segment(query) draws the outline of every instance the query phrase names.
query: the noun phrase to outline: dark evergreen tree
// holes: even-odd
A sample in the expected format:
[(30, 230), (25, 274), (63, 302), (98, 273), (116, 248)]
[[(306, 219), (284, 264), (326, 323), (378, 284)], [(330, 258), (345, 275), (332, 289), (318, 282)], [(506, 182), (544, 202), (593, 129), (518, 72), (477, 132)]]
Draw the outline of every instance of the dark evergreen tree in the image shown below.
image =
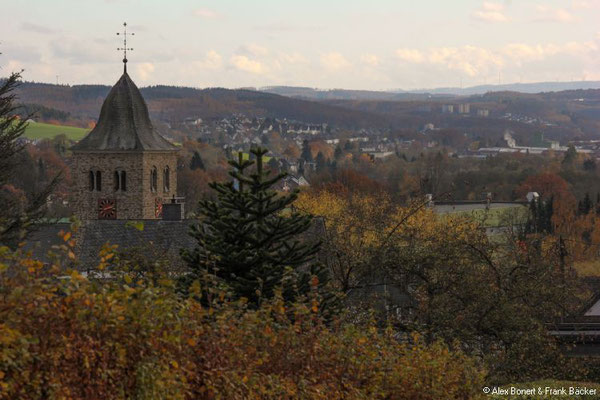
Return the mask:
[(593, 206), (589, 193), (586, 192), (586, 193), (583, 200), (581, 202), (580, 200), (579, 210), (581, 215), (588, 215), (591, 210)]
[(588, 158), (583, 162), (583, 166), (584, 170), (589, 171), (595, 171), (596, 169), (596, 161), (592, 158)]
[(546, 200), (544, 204), (543, 212), (542, 217), (543, 232), (549, 233), (553, 233), (552, 217), (553, 215), (553, 197), (550, 197), (550, 199)]
[(198, 151), (194, 151), (194, 153), (190, 162), (190, 169), (193, 170), (200, 169), (205, 170), (205, 167), (202, 159)]
[(538, 215), (538, 202), (534, 198), (529, 204), (529, 217), (526, 223), (526, 233), (536, 233), (539, 231), (538, 222), (539, 224)]
[(267, 164), (271, 171), (274, 172), (279, 172), (280, 165), (278, 161), (275, 157), (271, 157)]
[(343, 151), (340, 145), (338, 144), (335, 149), (334, 154), (334, 156), (335, 160), (339, 160), (343, 155)]
[(308, 140), (304, 140), (303, 145), (302, 151), (300, 157), (302, 159), (306, 161), (307, 162), (313, 162), (313, 159), (310, 147)]
[(319, 151), (316, 158), (316, 172), (320, 173), (325, 171), (327, 167), (327, 162), (323, 153)]
[[(202, 223), (193, 227), (191, 234), (198, 243), (194, 251), (183, 251), (183, 257), (192, 272), (182, 281), (184, 290), (195, 279), (208, 272), (215, 275), (230, 288), (234, 296), (247, 298), (251, 304), (257, 305), (264, 298), (272, 297), (277, 286), (283, 286), (285, 298), (289, 300), (311, 290), (311, 276), (317, 276), (323, 291), (329, 279), (326, 269), (316, 261), (316, 255), (320, 248), (320, 242), (304, 240), (303, 236), (311, 226), (312, 216), (300, 214), (291, 207), (297, 196), (297, 191), (282, 196), (271, 188), (285, 176), (285, 172), (271, 177), (270, 172), (263, 167), (263, 157), (268, 151), (258, 147), (251, 150), (257, 161), (243, 160), (241, 155), (237, 161), (229, 161), (233, 169), (229, 175), (238, 182), (237, 189), (232, 182), (219, 183), (214, 182), (209, 185), (217, 194), (217, 200), (202, 200), (199, 205), (199, 211), (202, 216)], [(330, 295), (325, 299), (334, 299)]]
[(569, 144), (568, 148), (562, 161), (563, 165), (572, 165), (575, 161), (577, 157), (577, 152), (573, 144)]
[[(29, 115), (22, 118), (18, 117), (19, 109), (16, 105), (16, 98), (14, 92), (20, 82), (20, 74), (14, 73), (4, 80), (0, 80), (0, 205), (0, 245), (16, 246), (25, 236), (35, 228), (35, 222), (40, 220), (45, 214), (47, 200), (59, 181), (60, 175), (56, 176), (40, 190), (33, 190), (24, 205), (8, 190), (9, 184), (18, 187), (22, 185), (15, 176), (17, 170), (22, 167), (21, 162), (27, 153), (22, 151), (24, 147), (17, 141), (24, 133), (27, 126), (26, 120), (33, 116)], [(35, 171), (35, 162), (32, 170)]]

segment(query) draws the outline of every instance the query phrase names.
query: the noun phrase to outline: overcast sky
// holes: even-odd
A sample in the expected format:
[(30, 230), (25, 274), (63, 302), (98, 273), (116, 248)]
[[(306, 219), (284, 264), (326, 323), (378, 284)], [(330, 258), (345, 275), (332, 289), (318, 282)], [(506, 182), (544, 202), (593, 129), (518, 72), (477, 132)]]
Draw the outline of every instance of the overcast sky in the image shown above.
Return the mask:
[(135, 49), (129, 56), (129, 73), (139, 86), (162, 84), (202, 87), (236, 87), (282, 85), (358, 89), (409, 89), (499, 83), (586, 80), (600, 80), (600, 0), (302, 0), (19, 0), (1, 3), (2, 19), (0, 26), (0, 75), (23, 68), (25, 80), (56, 82), (72, 84), (85, 83), (113, 84), (122, 72), (122, 55), (115, 49), (123, 44), (116, 34), (126, 20), (135, 35), (128, 44)]

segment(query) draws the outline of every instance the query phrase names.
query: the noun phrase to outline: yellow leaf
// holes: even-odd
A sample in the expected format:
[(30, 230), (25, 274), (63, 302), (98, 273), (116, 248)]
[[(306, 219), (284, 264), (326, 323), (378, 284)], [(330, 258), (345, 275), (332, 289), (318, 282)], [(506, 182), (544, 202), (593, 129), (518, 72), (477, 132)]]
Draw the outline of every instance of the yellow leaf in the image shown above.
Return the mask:
[(196, 343), (191, 337), (189, 340), (188, 338), (187, 344), (192, 347), (193, 347), (197, 344)]
[(116, 318), (120, 321), (123, 321), (125, 319), (124, 316), (121, 315)]
[(0, 380), (4, 378), (5, 374), (3, 371), (0, 371)]
[(179, 367), (178, 363), (174, 360), (172, 362), (171, 360), (171, 365), (176, 369), (180, 368)]
[(75, 254), (71, 251), (69, 251), (68, 254), (68, 258), (72, 260), (76, 259), (75, 258)]
[(318, 313), (318, 302), (315, 300), (313, 300), (311, 310), (312, 308), (312, 311), (316, 313), (317, 311)]
[(132, 278), (127, 274), (125, 274), (124, 277), (124, 279), (127, 284), (131, 284), (132, 282)]
[(70, 239), (72, 235), (71, 236), (71, 232), (68, 232), (64, 234), (63, 239), (66, 242)]

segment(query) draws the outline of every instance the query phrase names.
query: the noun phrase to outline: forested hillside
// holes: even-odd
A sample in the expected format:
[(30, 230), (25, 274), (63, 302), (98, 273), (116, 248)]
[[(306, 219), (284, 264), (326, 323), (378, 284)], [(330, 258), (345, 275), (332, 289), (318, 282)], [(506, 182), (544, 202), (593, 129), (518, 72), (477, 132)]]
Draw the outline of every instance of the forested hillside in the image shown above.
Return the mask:
[[(233, 90), (217, 88), (203, 89), (167, 86), (141, 87), (142, 94), (146, 100), (152, 117), (166, 122), (180, 121), (186, 118), (222, 118), (238, 113), (255, 116), (295, 119), (311, 123), (327, 123), (342, 127), (354, 128), (381, 127), (389, 126), (392, 119), (385, 116), (343, 108), (342, 107), (247, 90)], [(103, 100), (110, 90), (110, 86), (92, 85), (61, 86), (36, 83), (25, 83), (19, 88), (18, 95), (21, 102), (39, 104), (66, 112), (82, 118), (97, 119)]]
[[(188, 118), (216, 119), (238, 114), (254, 117), (284, 118), (317, 124), (324, 123), (340, 128), (348, 129), (411, 130), (415, 132), (421, 130), (425, 124), (431, 123), (441, 129), (453, 129), (475, 137), (487, 138), (490, 146), (500, 139), (504, 130), (512, 130), (518, 142), (526, 145), (530, 143), (534, 134), (541, 133), (548, 139), (567, 143), (574, 140), (596, 139), (600, 131), (600, 90), (594, 89), (532, 94), (512, 92), (495, 92), (467, 97), (447, 97), (405, 94), (389, 96), (380, 100), (369, 100), (370, 92), (352, 91), (351, 100), (330, 99), (336, 91), (323, 92), (323, 97), (318, 100), (309, 100), (252, 90), (213, 88), (203, 89), (169, 86), (153, 86), (140, 89), (148, 104), (152, 118), (167, 123), (180, 122)], [(22, 103), (35, 105), (30, 108), (55, 117), (62, 121), (67, 117), (83, 127), (97, 119), (103, 100), (111, 87), (99, 85), (80, 85), (72, 86), (37, 83), (24, 83), (19, 90), (18, 95)], [(471, 107), (468, 113), (444, 113), (442, 107), (450, 104), (457, 110), (460, 104), (467, 104)], [(489, 113), (485, 118), (479, 116), (478, 111), (485, 111)], [(304, 93), (303, 87), (292, 93)]]

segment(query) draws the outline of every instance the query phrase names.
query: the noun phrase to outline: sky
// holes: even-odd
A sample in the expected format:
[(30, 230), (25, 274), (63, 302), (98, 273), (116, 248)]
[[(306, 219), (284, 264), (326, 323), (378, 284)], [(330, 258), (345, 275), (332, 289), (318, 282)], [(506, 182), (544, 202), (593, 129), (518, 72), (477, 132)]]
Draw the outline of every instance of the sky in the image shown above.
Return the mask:
[(0, 26), (0, 76), (23, 69), (24, 80), (65, 84), (114, 84), (122, 72), (121, 36), (117, 36), (125, 20), (134, 35), (127, 44), (135, 50), (129, 54), (128, 73), (139, 86), (162, 84), (197, 87), (259, 87), (280, 85), (371, 90), (404, 90), (441, 87), (466, 87), (484, 84), (551, 81), (600, 80), (600, 0), (230, 0), (19, 0), (0, 4), (2, 19)]

